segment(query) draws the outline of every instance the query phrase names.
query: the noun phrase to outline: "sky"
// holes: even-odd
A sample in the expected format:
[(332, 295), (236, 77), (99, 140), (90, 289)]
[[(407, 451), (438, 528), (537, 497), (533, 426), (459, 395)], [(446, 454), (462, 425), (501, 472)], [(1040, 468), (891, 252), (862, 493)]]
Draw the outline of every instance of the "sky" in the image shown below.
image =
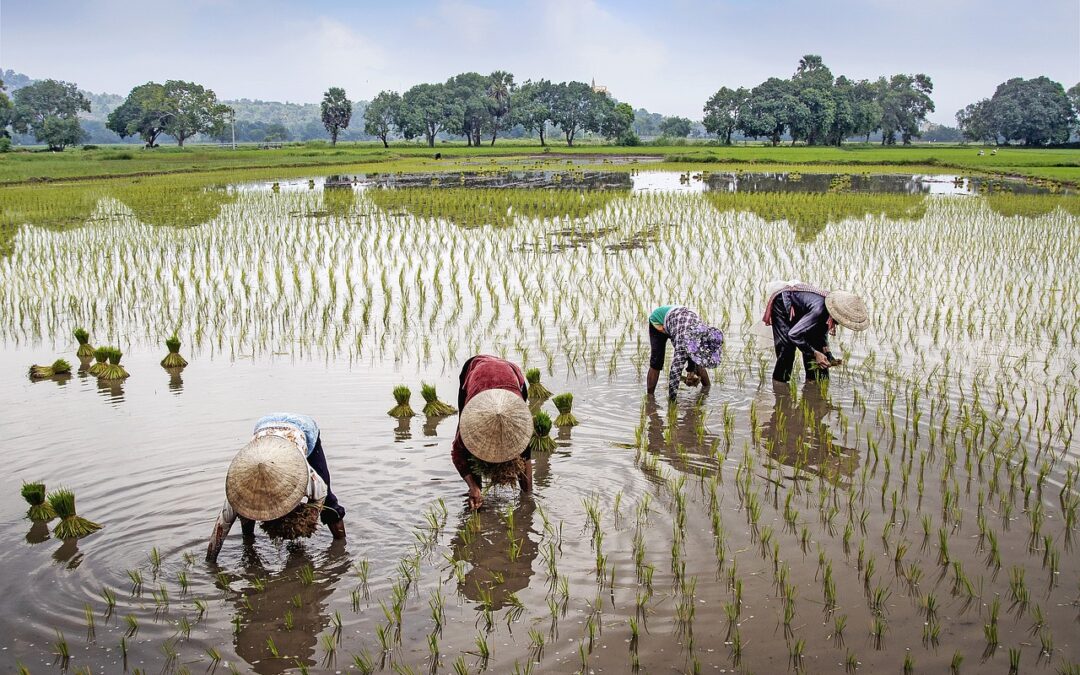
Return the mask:
[(388, 2), (325, 0), (304, 2), (229, 0), (0, 0), (0, 68), (73, 82), (89, 92), (123, 94), (145, 81), (192, 80), (214, 89), (219, 97), (317, 103), (328, 86), (342, 86), (352, 100), (370, 99), (384, 88), (401, 92), (416, 83), (442, 81), (458, 72), (509, 70), (519, 83), (529, 79), (597, 81), (621, 101), (659, 113), (701, 119), (703, 102), (720, 87), (753, 86), (771, 76), (790, 77), (803, 54), (820, 54), (833, 73), (858, 79), (918, 71), (932, 77), (936, 107), (930, 121), (953, 125), (956, 111), (971, 102), (991, 96), (996, 86), (1009, 78), (1045, 75), (1069, 88), (1080, 80), (1080, 0), (939, 0), (931, 4), (890, 0), (537, 0), (395, 0)]

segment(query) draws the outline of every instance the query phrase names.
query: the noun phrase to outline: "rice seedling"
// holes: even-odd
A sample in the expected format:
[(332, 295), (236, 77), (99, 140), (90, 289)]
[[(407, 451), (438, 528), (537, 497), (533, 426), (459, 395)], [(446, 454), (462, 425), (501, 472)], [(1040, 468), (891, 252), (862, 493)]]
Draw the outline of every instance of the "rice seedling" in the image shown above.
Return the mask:
[[(429, 417), (435, 417), (451, 415), (457, 412), (456, 408), (439, 400), (436, 391), (435, 386), (427, 383), (421, 383), (421, 395), (425, 402), (423, 413)], [(403, 416), (391, 413), (391, 415), (396, 417)], [(400, 399), (398, 404), (401, 405)], [(397, 395), (395, 392), (395, 399)]]
[(53, 644), (53, 653), (57, 658), (62, 669), (66, 669), (71, 657), (69, 646), (63, 633), (58, 629), (56, 629), (56, 640)]
[(527, 382), (528, 397), (530, 404), (542, 403), (552, 396), (552, 392), (545, 387), (541, 382), (541, 373), (539, 368), (531, 368), (526, 370), (525, 374)]
[(71, 366), (69, 362), (61, 358), (55, 361), (50, 365), (31, 365), (29, 369), (29, 377), (33, 380), (48, 379), (58, 375), (70, 374), (71, 370)]
[(46, 488), (44, 483), (38, 482), (28, 483), (24, 482), (21, 488), (21, 494), (24, 499), (29, 505), (26, 517), (35, 522), (48, 522), (58, 516), (50, 502), (46, 501)]
[(77, 358), (84, 360), (94, 357), (94, 348), (89, 344), (90, 334), (83, 327), (78, 327), (72, 332), (79, 345), (76, 354)]
[(166, 338), (165, 342), (168, 352), (161, 362), (161, 366), (165, 368), (182, 368), (188, 365), (187, 360), (182, 357), (179, 353), (181, 342), (177, 335), (174, 332), (170, 337)]
[(353, 664), (362, 675), (370, 675), (376, 671), (376, 663), (367, 650), (362, 650), (360, 654), (356, 655), (353, 655)]
[(577, 426), (579, 422), (572, 412), (573, 398), (573, 393), (564, 393), (554, 396), (552, 400), (559, 413), (554, 423), (559, 427), (570, 427)]
[(543, 411), (539, 411), (534, 414), (533, 419), (534, 431), (528, 446), (531, 452), (552, 452), (555, 448), (554, 440), (550, 438), (550, 432), (552, 425), (552, 421), (549, 415)]
[(129, 373), (120, 364), (123, 354), (118, 348), (112, 347), (106, 347), (108, 362), (97, 374), (100, 379), (104, 381), (120, 381), (129, 377)]
[(393, 395), (397, 404), (387, 412), (389, 416), (397, 418), (409, 418), (415, 416), (415, 413), (408, 402), (411, 397), (411, 390), (405, 385), (398, 385), (393, 390)]
[(80, 538), (100, 530), (102, 526), (77, 515), (75, 507), (75, 494), (69, 490), (60, 487), (48, 495), (49, 504), (60, 519), (59, 523), (53, 528), (53, 534), (59, 539)]

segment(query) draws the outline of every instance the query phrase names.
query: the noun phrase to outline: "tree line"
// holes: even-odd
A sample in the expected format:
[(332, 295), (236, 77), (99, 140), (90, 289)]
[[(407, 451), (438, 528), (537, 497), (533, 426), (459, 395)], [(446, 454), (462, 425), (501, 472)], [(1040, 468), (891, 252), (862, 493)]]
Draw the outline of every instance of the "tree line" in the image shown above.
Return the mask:
[(1030, 79), (1012, 78), (998, 85), (992, 97), (970, 104), (956, 114), (957, 122), (966, 139), (999, 144), (1015, 141), (1034, 146), (1066, 143), (1073, 133), (1080, 135), (1080, 83), (1066, 91), (1061, 84), (1043, 76)]
[(751, 89), (722, 87), (705, 103), (703, 124), (708, 132), (716, 135), (725, 144), (731, 144), (733, 134), (737, 131), (749, 138), (763, 138), (775, 146), (786, 136), (794, 143), (802, 141), (809, 145), (839, 145), (847, 138), (864, 136), (867, 142), (872, 134), (880, 131), (883, 145), (894, 145), (898, 139), (905, 145), (918, 137), (927, 115), (936, 109), (930, 95), (933, 91), (932, 80), (925, 74), (899, 74), (874, 80), (852, 80), (843, 75), (835, 77), (819, 55), (804, 55), (791, 79), (773, 77)]

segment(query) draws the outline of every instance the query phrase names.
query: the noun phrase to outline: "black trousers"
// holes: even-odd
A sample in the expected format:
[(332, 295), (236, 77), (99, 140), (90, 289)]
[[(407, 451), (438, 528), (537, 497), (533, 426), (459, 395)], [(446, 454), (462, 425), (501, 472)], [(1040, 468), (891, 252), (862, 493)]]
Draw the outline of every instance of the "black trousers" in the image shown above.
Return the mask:
[(321, 519), (324, 524), (330, 524), (342, 519), (345, 514), (345, 509), (340, 504), (331, 489), (330, 475), (321, 443), (321, 434), (311, 454), (307, 458), (308, 463), (326, 484), (327, 490), (327, 495), (324, 502), (324, 507), (321, 513)]
[[(795, 354), (800, 351), (790, 340), (788, 335), (794, 323), (786, 316), (781, 303), (774, 302), (771, 314), (771, 322), (776, 358), (776, 362), (772, 376), (775, 381), (785, 382), (789, 381), (794, 365)], [(825, 380), (829, 378), (827, 369), (819, 368), (812, 354), (803, 353), (802, 357), (807, 381)], [(827, 335), (823, 329), (821, 340), (823, 344), (822, 351), (828, 353)]]
[[(650, 355), (649, 364), (650, 368), (660, 371), (664, 370), (664, 363), (666, 352), (666, 345), (670, 338), (667, 334), (658, 330), (650, 323), (648, 329), (650, 344)], [(687, 359), (686, 372), (697, 372), (697, 366), (692, 360)]]

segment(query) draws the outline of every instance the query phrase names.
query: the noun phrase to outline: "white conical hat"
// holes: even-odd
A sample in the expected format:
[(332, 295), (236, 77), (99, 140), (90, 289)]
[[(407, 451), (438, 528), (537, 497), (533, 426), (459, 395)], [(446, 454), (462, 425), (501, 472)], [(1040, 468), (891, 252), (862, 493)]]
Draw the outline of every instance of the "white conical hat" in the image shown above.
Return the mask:
[(859, 296), (842, 290), (828, 292), (825, 298), (826, 308), (833, 319), (840, 325), (855, 331), (861, 331), (866, 329), (870, 322), (866, 305)]
[(229, 502), (239, 515), (252, 520), (263, 521), (280, 518), (295, 508), (306, 494), (309, 475), (307, 461), (302, 451), (290, 440), (276, 435), (265, 435), (253, 439), (236, 454), (229, 467), (226, 479), (226, 495)]
[(519, 395), (504, 389), (488, 389), (477, 394), (464, 406), (459, 422), (461, 438), (469, 452), (480, 460), (491, 463), (501, 463), (512, 459), (522, 453), (530, 441), (533, 429), (533, 419), (526, 402)]

